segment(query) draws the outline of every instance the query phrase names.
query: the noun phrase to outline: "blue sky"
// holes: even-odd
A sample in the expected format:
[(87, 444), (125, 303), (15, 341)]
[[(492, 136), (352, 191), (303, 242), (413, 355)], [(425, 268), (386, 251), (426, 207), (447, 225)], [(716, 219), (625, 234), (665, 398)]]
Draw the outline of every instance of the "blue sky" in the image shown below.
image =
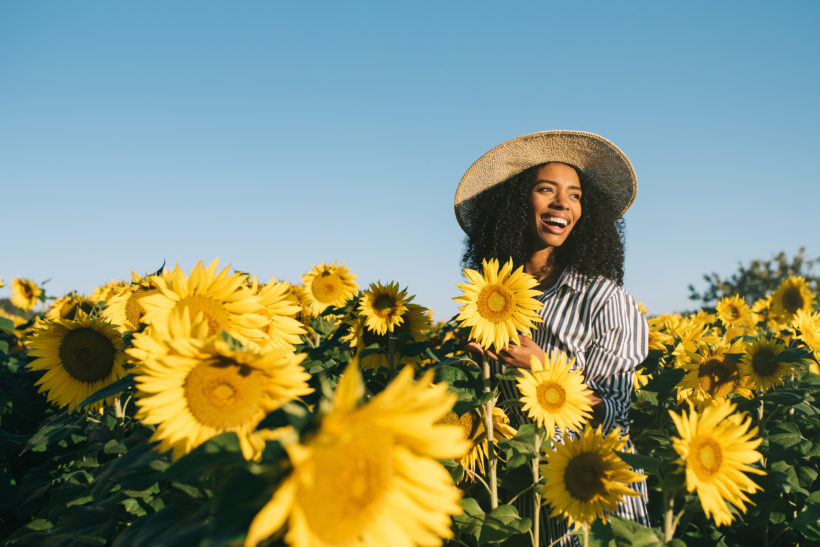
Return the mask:
[(626, 288), (655, 314), (691, 308), (686, 287), (711, 270), (728, 276), (740, 263), (806, 247), (808, 256), (820, 255), (818, 148), (820, 141), (820, 6), (815, 2), (474, 2), (277, 2), (243, 1), (46, 2), (10, 0), (0, 3), (0, 185), (5, 237), (0, 276), (48, 279), (48, 293), (88, 292), (103, 282), (157, 269), (164, 260), (188, 270), (199, 260), (220, 262), (260, 276), (296, 281), (319, 261), (344, 261), (363, 283), (397, 280), (443, 320), (456, 312), (463, 236), (453, 216), (452, 199), (460, 176), (475, 159), (500, 142), (524, 133), (557, 128), (593, 131), (613, 140), (632, 160), (640, 182), (637, 200), (626, 216), (627, 238)]

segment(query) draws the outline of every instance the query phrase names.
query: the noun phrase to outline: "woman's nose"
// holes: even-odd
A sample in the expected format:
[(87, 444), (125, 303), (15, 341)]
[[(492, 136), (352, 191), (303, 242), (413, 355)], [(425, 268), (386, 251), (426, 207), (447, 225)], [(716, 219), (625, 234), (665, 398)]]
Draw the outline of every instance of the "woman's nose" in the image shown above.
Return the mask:
[(561, 193), (557, 193), (554, 197), (553, 201), (550, 205), (555, 208), (562, 209), (567, 209), (569, 201), (567, 196), (566, 196)]

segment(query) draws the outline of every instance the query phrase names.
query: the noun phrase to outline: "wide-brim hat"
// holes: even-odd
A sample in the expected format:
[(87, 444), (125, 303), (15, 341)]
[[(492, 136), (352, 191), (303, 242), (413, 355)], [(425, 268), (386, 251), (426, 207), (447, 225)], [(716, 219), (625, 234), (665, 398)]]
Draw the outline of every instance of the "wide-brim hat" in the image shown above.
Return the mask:
[(478, 159), (466, 172), (459, 183), (455, 196), (455, 211), (458, 222), (464, 231), (470, 235), (475, 221), (474, 206), (478, 196), (487, 190), (534, 166), (550, 162), (567, 163), (582, 172), (584, 183), (593, 184), (610, 199), (619, 217), (627, 210), (634, 200), (637, 190), (637, 180), (633, 167), (624, 153), (610, 141), (594, 133), (566, 130), (551, 130), (524, 135), (507, 141), (493, 148)]

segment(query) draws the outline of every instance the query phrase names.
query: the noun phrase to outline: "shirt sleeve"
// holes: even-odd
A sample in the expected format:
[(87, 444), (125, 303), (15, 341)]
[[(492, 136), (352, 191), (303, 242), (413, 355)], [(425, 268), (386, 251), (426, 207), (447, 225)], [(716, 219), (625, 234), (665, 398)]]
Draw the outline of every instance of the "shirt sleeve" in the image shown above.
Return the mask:
[(597, 391), (603, 402), (602, 428), (605, 433), (609, 433), (614, 427), (620, 427), (622, 432), (627, 432), (629, 428), (628, 412), (630, 407), (635, 367), (645, 359), (648, 353), (648, 325), (632, 297), (624, 290), (616, 290), (593, 320), (592, 325), (592, 341), (587, 348), (584, 372), (588, 386)]

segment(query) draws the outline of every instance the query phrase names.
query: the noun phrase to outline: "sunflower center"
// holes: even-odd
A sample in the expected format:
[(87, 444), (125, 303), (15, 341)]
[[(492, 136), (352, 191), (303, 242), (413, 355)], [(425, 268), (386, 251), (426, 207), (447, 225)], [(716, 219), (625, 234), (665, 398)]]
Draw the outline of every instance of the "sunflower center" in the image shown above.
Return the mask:
[(790, 287), (785, 290), (782, 298), (783, 306), (789, 314), (793, 314), (804, 307), (805, 303), (799, 287)]
[(721, 398), (725, 398), (732, 390), (734, 386), (734, 382), (738, 380), (738, 369), (737, 364), (727, 358), (723, 359), (712, 358), (708, 360), (699, 367), (698, 372), (698, 386), (712, 397)]
[(373, 301), (373, 310), (380, 318), (386, 318), (391, 315), (391, 313), (395, 311), (396, 305), (395, 299), (390, 294), (379, 294)]
[(552, 413), (556, 412), (562, 408), (566, 399), (566, 391), (562, 385), (552, 381), (548, 381), (538, 385), (536, 392), (536, 396), (539, 404), (542, 408)]
[(26, 299), (32, 299), (34, 295), (33, 286), (27, 283), (22, 285), (21, 286), (23, 294)]
[(221, 360), (203, 361), (192, 369), (185, 378), (184, 389), (187, 404), (192, 414), (201, 424), (222, 431), (234, 430), (243, 426), (254, 427), (264, 415), (265, 392), (263, 388), (266, 379), (263, 372), (250, 366), (225, 359)]
[(763, 347), (758, 350), (752, 357), (751, 362), (752, 368), (755, 372), (757, 376), (764, 378), (774, 376), (777, 372), (779, 368), (779, 364), (775, 361), (773, 359), (775, 355), (771, 348)]
[(140, 287), (133, 291), (126, 301), (125, 308), (125, 314), (127, 322), (132, 326), (138, 327), (145, 312), (145, 308), (138, 302), (141, 297), (150, 295), (159, 292), (159, 289), (153, 288), (146, 288)]
[(208, 324), (209, 330), (209, 335), (218, 334), (222, 329), (227, 330), (229, 323), (228, 316), (225, 310), (221, 304), (209, 298), (199, 295), (191, 295), (180, 300), (177, 305), (181, 307), (188, 307), (191, 318), (195, 318), (201, 312)]
[(723, 457), (721, 449), (719, 445), (714, 439), (706, 437), (696, 437), (692, 442), (692, 457), (690, 461), (696, 474), (702, 479), (708, 479), (720, 470)]
[(325, 271), (314, 278), (311, 284), (311, 292), (318, 301), (324, 304), (328, 304), (337, 300), (342, 289), (342, 284), (338, 276), (330, 272)]
[(509, 318), (514, 301), (513, 294), (506, 288), (497, 284), (492, 285), (488, 285), (482, 289), (477, 298), (477, 305), (479, 314), (485, 319), (496, 323)]
[(337, 435), (320, 435), (314, 443), (314, 477), (310, 484), (304, 484), (298, 495), (310, 528), (325, 544), (341, 544), (352, 543), (373, 520), (381, 513), (385, 496), (393, 487), (393, 437), (387, 432), (368, 423), (366, 427), (354, 427)]
[(739, 319), (740, 319), (741, 315), (740, 310), (735, 306), (730, 306), (727, 311), (727, 315), (730, 321), (735, 321)]
[(69, 375), (78, 381), (91, 384), (106, 379), (109, 375), (113, 367), (116, 350), (112, 342), (104, 335), (91, 328), (82, 327), (69, 331), (64, 337), (59, 347), (59, 356), (63, 367)]
[(605, 464), (599, 455), (594, 452), (582, 452), (569, 461), (564, 471), (564, 482), (568, 491), (572, 497), (583, 502), (588, 502), (594, 498), (606, 495), (606, 482), (608, 475)]

